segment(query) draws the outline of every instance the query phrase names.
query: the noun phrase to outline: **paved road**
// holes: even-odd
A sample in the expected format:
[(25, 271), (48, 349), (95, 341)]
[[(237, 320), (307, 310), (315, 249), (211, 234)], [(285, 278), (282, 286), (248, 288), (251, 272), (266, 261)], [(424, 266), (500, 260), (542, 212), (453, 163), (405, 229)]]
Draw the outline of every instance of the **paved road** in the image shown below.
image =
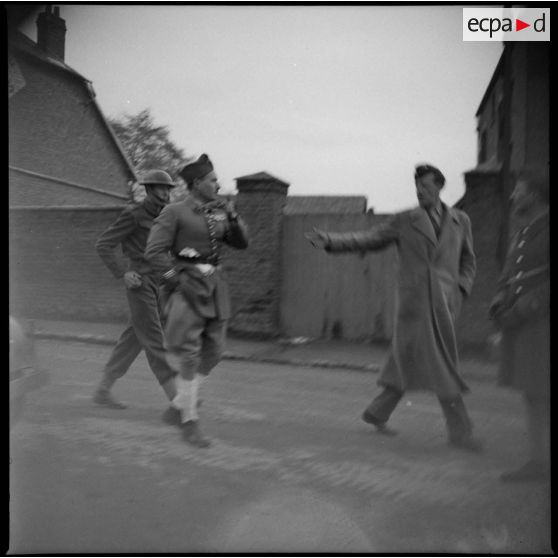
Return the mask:
[(108, 347), (56, 341), (41, 341), (37, 353), (51, 374), (51, 383), (28, 398), (22, 418), (11, 430), (11, 553), (269, 553), (273, 552), (406, 553), (550, 553), (549, 486), (505, 486), (496, 481), (501, 470), (522, 463), (526, 443), (519, 396), (486, 384), (473, 385), (474, 392), (467, 400), (477, 427), (489, 446), (484, 456), (471, 455), (446, 447), (443, 421), (434, 396), (416, 393), (404, 400), (392, 420), (400, 435), (394, 438), (379, 436), (358, 418), (374, 390), (375, 374), (343, 370), (301, 368), (231, 361), (221, 363), (206, 384), (201, 414), (205, 431), (215, 441), (211, 448), (198, 451), (181, 443), (179, 431), (160, 423), (159, 414), (166, 404), (142, 356), (115, 391), (132, 406), (123, 412), (97, 408), (89, 400), (109, 351)]

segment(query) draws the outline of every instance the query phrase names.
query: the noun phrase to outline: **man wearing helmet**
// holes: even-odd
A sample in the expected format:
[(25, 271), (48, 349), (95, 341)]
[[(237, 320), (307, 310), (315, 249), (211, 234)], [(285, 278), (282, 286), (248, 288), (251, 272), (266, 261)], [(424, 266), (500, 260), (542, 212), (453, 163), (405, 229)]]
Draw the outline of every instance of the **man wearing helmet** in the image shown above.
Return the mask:
[[(104, 231), (96, 243), (97, 252), (107, 267), (116, 278), (124, 280), (130, 313), (129, 323), (119, 339), (104, 369), (103, 377), (94, 395), (94, 403), (115, 409), (123, 409), (127, 406), (116, 400), (109, 391), (117, 380), (125, 374), (140, 352), (144, 349), (150, 367), (170, 401), (176, 396), (175, 375), (167, 361), (158, 304), (158, 285), (150, 266), (143, 256), (149, 232), (153, 222), (170, 199), (170, 189), (175, 186), (169, 174), (161, 170), (151, 170), (145, 174), (141, 182), (146, 188), (146, 198), (139, 204), (132, 204), (126, 207), (113, 224)], [(124, 262), (116, 255), (119, 244), (128, 262)]]
[(170, 294), (166, 306), (165, 336), (170, 357), (180, 372), (176, 379), (177, 395), (163, 417), (166, 423), (180, 425), (184, 441), (196, 447), (207, 447), (210, 443), (199, 431), (197, 409), (200, 384), (219, 361), (224, 349), (227, 322), (230, 316), (230, 304), (227, 284), (220, 262), (220, 251), (223, 243), (242, 250), (248, 246), (248, 239), (246, 227), (233, 206), (218, 196), (219, 184), (211, 162), (205, 153), (196, 161), (185, 166), (179, 174), (187, 183), (189, 195), (184, 201), (168, 205), (154, 222), (147, 244), (145, 257), (162, 278)]

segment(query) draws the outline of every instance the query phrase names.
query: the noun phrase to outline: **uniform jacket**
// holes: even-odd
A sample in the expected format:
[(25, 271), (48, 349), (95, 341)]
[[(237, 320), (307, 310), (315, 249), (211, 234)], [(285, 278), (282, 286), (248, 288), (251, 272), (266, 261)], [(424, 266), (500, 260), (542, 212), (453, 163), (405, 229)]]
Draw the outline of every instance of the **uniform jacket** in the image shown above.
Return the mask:
[(455, 397), (468, 388), (459, 373), (455, 330), (454, 326), (461, 307), (462, 297), (471, 291), (476, 269), (476, 262), (473, 250), (471, 227), (469, 219), (462, 211), (444, 206), (439, 239), (426, 212), (420, 207), (394, 215), (388, 222), (363, 232), (329, 234), (329, 251), (336, 252), (378, 250), (395, 242), (399, 256), (399, 271), (395, 326), (393, 336), (391, 352), (379, 378), (379, 384), (391, 386), (401, 391), (416, 389), (430, 390), (442, 397)]
[[(234, 222), (229, 220), (225, 211), (215, 207), (211, 209), (209, 204), (205, 206), (193, 198), (189, 197), (182, 201), (166, 206), (154, 223), (146, 245), (145, 257), (160, 276), (170, 269), (175, 269), (179, 274), (180, 287), (185, 297), (197, 313), (206, 318), (215, 318), (226, 321), (230, 316), (230, 303), (227, 282), (219, 262), (219, 253), (223, 243), (242, 249), (248, 247), (248, 235), (246, 226), (240, 217)], [(196, 261), (216, 265), (216, 270), (207, 277), (194, 265)], [(186, 260), (180, 257), (180, 252), (192, 248), (200, 257)]]
[(501, 347), (500, 382), (534, 395), (546, 395), (549, 390), (550, 360), (550, 279), (549, 213), (545, 212), (519, 231), (512, 240), (498, 285), (495, 301), (499, 301), (501, 310), (495, 317), (496, 323), (500, 325), (503, 335)]
[[(154, 218), (158, 216), (164, 204), (150, 197), (146, 197), (141, 204), (132, 204), (126, 207), (113, 224), (104, 231), (96, 242), (96, 248), (99, 255), (107, 267), (116, 278), (121, 278), (126, 271), (134, 270), (141, 274), (150, 272), (150, 267), (144, 257), (144, 253), (147, 240)], [(122, 244), (122, 251), (127, 260), (125, 262), (117, 253), (117, 247)]]

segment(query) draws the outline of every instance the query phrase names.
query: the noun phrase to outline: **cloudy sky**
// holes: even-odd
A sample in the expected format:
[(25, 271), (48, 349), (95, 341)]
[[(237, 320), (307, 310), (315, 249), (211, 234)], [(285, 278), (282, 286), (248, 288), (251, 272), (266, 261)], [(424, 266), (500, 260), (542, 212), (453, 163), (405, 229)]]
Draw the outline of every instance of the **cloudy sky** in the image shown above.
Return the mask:
[[(225, 191), (234, 191), (235, 177), (264, 170), (290, 183), (290, 195), (365, 195), (376, 212), (396, 211), (415, 205), (413, 165), (424, 161), (439, 165), (449, 181), (442, 198), (450, 204), (456, 202), (464, 192), (463, 172), (476, 166), (476, 111), (502, 51), (502, 43), (462, 42), (462, 8), (458, 6), (373, 6), (281, 5), (276, 6), (114, 5), (61, 5), (61, 14), (67, 24), (66, 62), (93, 82), (100, 106), (109, 117), (150, 108), (158, 124), (168, 125), (174, 142), (194, 157), (206, 151), (213, 160)], [(32, 39), (36, 37), (33, 23), (25, 28)]]

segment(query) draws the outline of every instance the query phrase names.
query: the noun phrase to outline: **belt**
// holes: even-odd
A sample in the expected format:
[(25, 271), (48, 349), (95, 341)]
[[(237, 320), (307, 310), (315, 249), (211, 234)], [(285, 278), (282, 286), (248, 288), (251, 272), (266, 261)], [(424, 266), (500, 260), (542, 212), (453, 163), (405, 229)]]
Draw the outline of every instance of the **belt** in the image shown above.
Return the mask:
[(198, 258), (194, 259), (178, 258), (177, 271), (183, 271), (193, 268), (197, 269), (203, 276), (209, 276), (222, 267), (219, 264), (215, 265), (206, 261), (200, 261)]

